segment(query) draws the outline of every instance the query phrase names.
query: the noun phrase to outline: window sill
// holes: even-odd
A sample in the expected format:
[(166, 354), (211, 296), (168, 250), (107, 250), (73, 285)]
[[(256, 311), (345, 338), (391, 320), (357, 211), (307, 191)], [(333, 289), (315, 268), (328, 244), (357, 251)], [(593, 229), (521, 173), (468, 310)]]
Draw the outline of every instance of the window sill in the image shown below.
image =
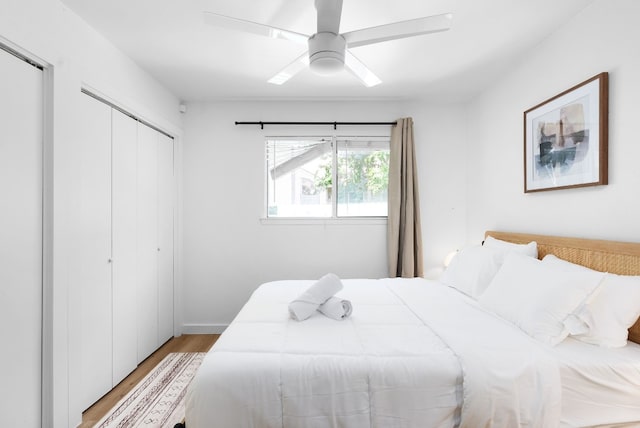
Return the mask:
[(387, 217), (346, 217), (344, 218), (261, 218), (259, 222), (263, 225), (316, 225), (329, 226), (333, 225), (338, 226), (364, 225), (368, 226), (373, 225), (387, 225)]

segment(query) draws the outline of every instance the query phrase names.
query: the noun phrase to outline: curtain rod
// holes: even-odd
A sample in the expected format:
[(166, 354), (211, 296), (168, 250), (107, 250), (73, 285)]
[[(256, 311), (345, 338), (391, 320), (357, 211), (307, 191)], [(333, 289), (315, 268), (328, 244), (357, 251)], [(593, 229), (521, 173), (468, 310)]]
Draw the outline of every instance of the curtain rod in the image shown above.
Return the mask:
[(263, 130), (265, 125), (306, 125), (332, 125), (336, 130), (338, 125), (344, 126), (359, 125), (380, 125), (395, 126), (397, 122), (334, 122), (269, 122), (258, 121), (254, 122), (242, 122), (236, 121), (234, 125), (259, 125)]

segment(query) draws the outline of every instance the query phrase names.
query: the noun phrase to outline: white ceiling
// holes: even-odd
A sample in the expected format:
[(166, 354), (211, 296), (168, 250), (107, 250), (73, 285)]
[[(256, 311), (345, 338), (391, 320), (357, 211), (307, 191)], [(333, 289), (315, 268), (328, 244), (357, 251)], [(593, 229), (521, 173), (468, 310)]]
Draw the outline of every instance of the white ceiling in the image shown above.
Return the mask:
[(344, 0), (341, 28), (342, 32), (425, 16), (450, 12), (454, 14), (452, 27), (450, 31), (355, 48), (351, 51), (384, 82), (374, 88), (366, 88), (345, 70), (336, 76), (319, 76), (306, 69), (282, 86), (268, 84), (267, 80), (305, 51), (304, 47), (286, 40), (268, 38), (205, 25), (202, 12), (210, 11), (308, 34), (316, 32), (314, 0), (61, 0), (68, 6), (183, 101), (229, 98), (282, 98), (337, 97), (407, 98), (428, 97), (464, 99), (478, 92), (500, 77), (504, 69), (520, 59), (527, 51), (559, 28), (593, 0)]

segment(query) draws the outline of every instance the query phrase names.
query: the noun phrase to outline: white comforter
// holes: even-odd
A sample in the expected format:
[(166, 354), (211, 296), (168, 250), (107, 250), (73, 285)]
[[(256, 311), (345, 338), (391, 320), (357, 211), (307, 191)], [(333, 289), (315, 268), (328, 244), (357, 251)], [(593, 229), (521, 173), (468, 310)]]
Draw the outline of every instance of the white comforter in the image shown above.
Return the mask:
[(343, 321), (335, 321), (318, 313), (304, 322), (289, 320), (287, 304), (312, 281), (283, 281), (268, 283), (259, 287), (207, 356), (188, 390), (185, 419), (189, 428), (292, 427), (515, 427), (553, 427), (558, 425), (560, 410), (560, 383), (558, 369), (534, 341), (509, 324), (485, 312), (456, 291), (438, 283), (419, 279), (387, 279), (383, 280), (343, 280), (345, 288), (338, 295), (353, 302), (353, 316)]

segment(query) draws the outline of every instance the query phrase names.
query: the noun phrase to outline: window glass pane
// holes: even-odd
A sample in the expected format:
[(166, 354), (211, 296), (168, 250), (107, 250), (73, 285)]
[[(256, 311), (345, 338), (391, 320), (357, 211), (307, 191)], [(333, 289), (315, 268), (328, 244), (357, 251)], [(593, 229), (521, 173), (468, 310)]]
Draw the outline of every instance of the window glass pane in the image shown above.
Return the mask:
[(332, 217), (332, 190), (331, 186), (332, 168), (332, 155), (331, 138), (317, 138), (313, 139), (267, 139), (266, 144), (267, 172), (267, 217)]
[(389, 155), (389, 140), (384, 138), (337, 139), (337, 217), (354, 217), (387, 216), (387, 198)]

